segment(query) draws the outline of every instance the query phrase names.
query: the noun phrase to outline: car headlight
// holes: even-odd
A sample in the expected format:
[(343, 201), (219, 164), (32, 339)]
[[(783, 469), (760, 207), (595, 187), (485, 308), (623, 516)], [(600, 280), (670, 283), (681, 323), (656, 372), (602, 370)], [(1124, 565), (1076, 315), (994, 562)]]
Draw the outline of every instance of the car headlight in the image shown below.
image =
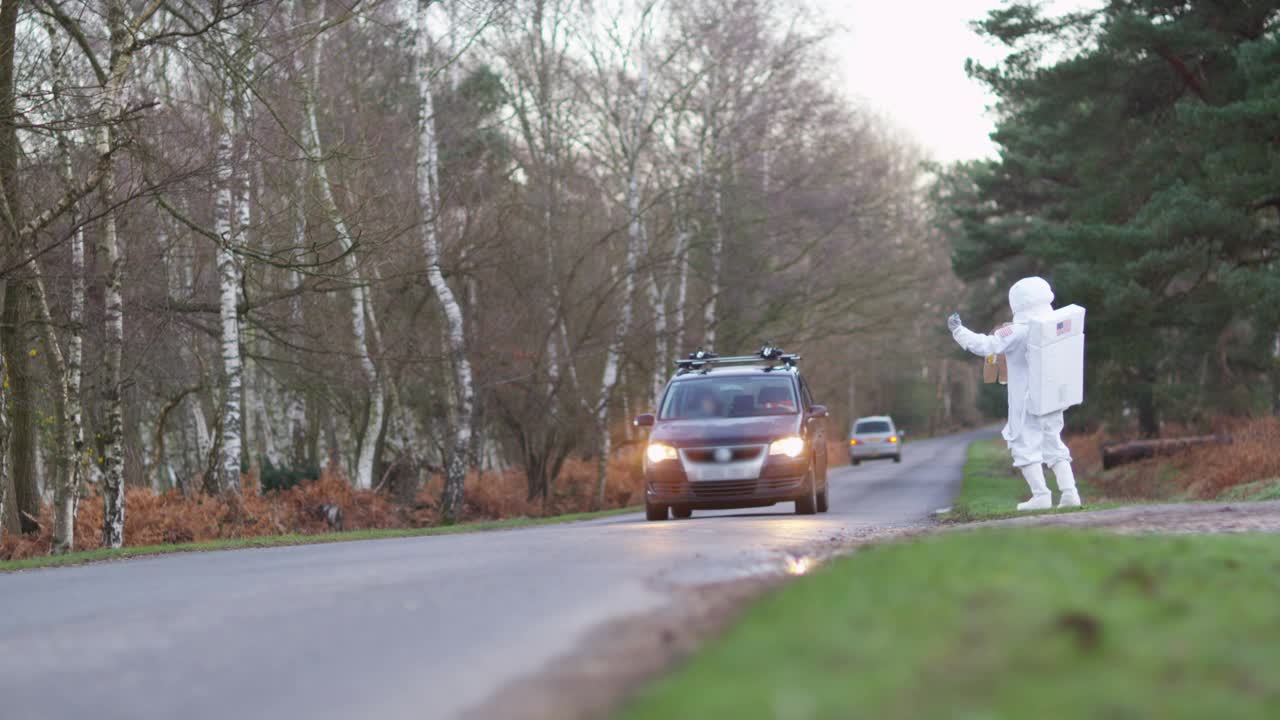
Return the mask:
[(791, 458), (799, 457), (804, 451), (805, 444), (802, 438), (795, 436), (791, 436), (774, 441), (770, 444), (769, 451), (769, 455), (784, 455)]
[(646, 449), (646, 456), (650, 463), (657, 463), (668, 460), (677, 460), (677, 454), (675, 448), (661, 443), (650, 443)]

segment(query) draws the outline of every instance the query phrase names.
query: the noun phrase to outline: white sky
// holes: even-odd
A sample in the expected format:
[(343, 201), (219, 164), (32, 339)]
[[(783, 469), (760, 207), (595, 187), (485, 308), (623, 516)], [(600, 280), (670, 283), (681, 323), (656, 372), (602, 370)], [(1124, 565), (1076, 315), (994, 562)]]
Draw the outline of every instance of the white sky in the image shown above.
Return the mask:
[[(936, 160), (947, 162), (995, 155), (994, 147), (988, 137), (994, 126), (988, 108), (994, 101), (977, 82), (971, 81), (963, 71), (966, 57), (989, 63), (1003, 58), (1003, 47), (986, 42), (969, 28), (969, 22), (985, 16), (988, 10), (1001, 6), (1000, 0), (817, 0), (816, 5), (829, 13), (829, 18), (846, 29), (836, 37), (832, 46), (850, 96), (864, 99), (872, 108), (904, 130)], [(1055, 13), (1099, 4), (1098, 0), (1054, 0), (1047, 5)]]

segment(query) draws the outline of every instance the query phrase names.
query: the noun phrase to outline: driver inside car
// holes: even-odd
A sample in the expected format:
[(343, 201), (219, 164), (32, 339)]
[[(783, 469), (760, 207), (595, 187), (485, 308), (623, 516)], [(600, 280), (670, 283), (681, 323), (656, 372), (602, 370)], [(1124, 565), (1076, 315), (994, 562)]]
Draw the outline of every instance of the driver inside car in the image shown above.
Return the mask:
[(711, 391), (699, 388), (692, 397), (690, 417), (705, 418), (719, 417), (721, 414), (721, 409), (719, 401)]

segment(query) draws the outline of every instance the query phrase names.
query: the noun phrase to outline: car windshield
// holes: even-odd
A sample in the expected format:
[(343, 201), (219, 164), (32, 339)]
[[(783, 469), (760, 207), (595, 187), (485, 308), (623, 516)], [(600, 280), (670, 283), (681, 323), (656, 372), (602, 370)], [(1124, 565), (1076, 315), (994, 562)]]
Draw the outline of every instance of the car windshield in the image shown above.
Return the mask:
[(887, 433), (891, 431), (890, 424), (886, 421), (864, 421), (857, 423), (855, 429), (855, 434), (864, 434)]
[(763, 416), (792, 414), (799, 412), (792, 380), (789, 376), (781, 375), (738, 376), (687, 378), (673, 384), (664, 398), (660, 415), (661, 419), (702, 419)]

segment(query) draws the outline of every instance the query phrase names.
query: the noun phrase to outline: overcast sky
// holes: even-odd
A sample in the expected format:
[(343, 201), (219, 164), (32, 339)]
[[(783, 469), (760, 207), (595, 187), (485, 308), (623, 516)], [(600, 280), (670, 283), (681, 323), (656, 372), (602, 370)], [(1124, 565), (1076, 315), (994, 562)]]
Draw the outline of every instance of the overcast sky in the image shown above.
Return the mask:
[[(865, 99), (871, 106), (907, 132), (936, 159), (945, 162), (995, 155), (988, 136), (994, 127), (987, 109), (994, 100), (964, 74), (964, 60), (970, 57), (990, 63), (1004, 56), (1000, 47), (986, 42), (971, 30), (968, 23), (1003, 3), (998, 0), (817, 0), (831, 13), (830, 18), (847, 29), (837, 37), (834, 45), (841, 74), (851, 96)], [(1099, 0), (1056, 0), (1049, 5), (1055, 11), (1097, 5)]]

